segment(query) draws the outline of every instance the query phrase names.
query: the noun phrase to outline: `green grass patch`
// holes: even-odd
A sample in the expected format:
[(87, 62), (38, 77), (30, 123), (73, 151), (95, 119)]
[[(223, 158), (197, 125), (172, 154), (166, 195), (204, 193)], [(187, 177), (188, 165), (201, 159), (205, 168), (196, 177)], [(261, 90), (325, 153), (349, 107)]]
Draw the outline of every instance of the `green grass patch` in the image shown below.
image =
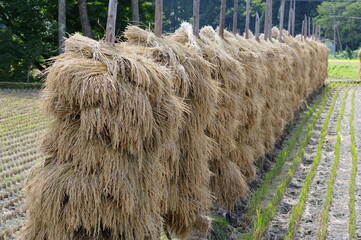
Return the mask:
[[(301, 162), (305, 151), (307, 147), (309, 139), (311, 138), (315, 125), (323, 110), (327, 103), (328, 98), (325, 98), (323, 102), (319, 107), (307, 129), (306, 133), (306, 137), (302, 141), (300, 147), (296, 155), (293, 160), (292, 164), (288, 170), (281, 183), (277, 187), (275, 194), (272, 200), (268, 202), (268, 206), (266, 207), (258, 206), (256, 212), (257, 216), (254, 222), (254, 226), (251, 233), (247, 237), (247, 239), (260, 239), (268, 228), (269, 222), (273, 219), (276, 212), (278, 204), (283, 197), (286, 188), (292, 179), (295, 172), (298, 166)], [(335, 97), (329, 111), (332, 111), (335, 103)]]
[(308, 197), (309, 190), (313, 179), (316, 173), (319, 162), (322, 156), (322, 151), (327, 131), (328, 124), (336, 102), (339, 92), (338, 92), (335, 97), (332, 104), (331, 108), (329, 110), (321, 130), (321, 135), (317, 147), (316, 151), (316, 155), (311, 166), (309, 171), (305, 179), (301, 192), (299, 202), (292, 208), (291, 213), (291, 217), (290, 221), (287, 235), (285, 239), (292, 239), (294, 235), (296, 226), (297, 226), (300, 219), (301, 219), (305, 203)]
[(247, 211), (246, 215), (251, 216), (255, 214), (257, 209), (262, 201), (269, 191), (269, 185), (273, 180), (279, 173), (284, 164), (286, 159), (289, 155), (296, 145), (303, 131), (304, 126), (313, 114), (315, 110), (320, 103), (323, 98), (323, 101), (327, 100), (331, 92), (330, 88), (329, 86), (324, 89), (320, 98), (307, 110), (303, 114), (303, 118), (296, 131), (294, 135), (291, 139), (287, 141), (286, 147), (278, 154), (275, 165), (269, 172), (265, 174), (261, 185), (255, 192), (249, 200), (248, 203)]
[(359, 80), (358, 72), (359, 70), (359, 63), (358, 61), (346, 60), (331, 60), (329, 61), (328, 70), (328, 80)]
[(355, 186), (356, 180), (357, 168), (358, 158), (356, 148), (356, 141), (354, 123), (355, 101), (355, 97), (356, 89), (354, 89), (352, 95), (352, 100), (351, 112), (349, 122), (350, 126), (351, 144), (352, 165), (349, 192), (349, 209), (350, 213), (349, 224), (349, 238), (352, 239), (356, 239), (356, 229), (355, 231), (356, 219), (355, 203), (356, 195), (356, 190)]
[(340, 112), (337, 123), (336, 132), (337, 136), (335, 145), (334, 158), (334, 162), (332, 166), (331, 173), (328, 182), (327, 187), (327, 191), (325, 195), (325, 201), (322, 212), (321, 211), (320, 227), (318, 233), (318, 239), (322, 240), (326, 238), (328, 222), (329, 222), (329, 210), (331, 205), (333, 193), (334, 184), (336, 175), (336, 171), (340, 160), (340, 158), (341, 130), (341, 124), (344, 114), (345, 107), (348, 94), (349, 86), (346, 91), (343, 98), (341, 107)]

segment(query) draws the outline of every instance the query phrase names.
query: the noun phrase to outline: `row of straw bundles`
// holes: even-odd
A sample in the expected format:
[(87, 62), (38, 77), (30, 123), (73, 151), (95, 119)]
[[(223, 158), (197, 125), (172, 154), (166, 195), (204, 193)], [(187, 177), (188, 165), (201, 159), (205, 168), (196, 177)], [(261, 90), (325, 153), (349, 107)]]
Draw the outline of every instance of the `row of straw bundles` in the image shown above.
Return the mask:
[(272, 149), (276, 140), (282, 133), (285, 124), (293, 119), (293, 112), (300, 106), (305, 97), (323, 85), (327, 69), (327, 48), (314, 40), (288, 37), (285, 32), (284, 43), (251, 40), (226, 32), (224, 38), (220, 38), (214, 29), (207, 27), (201, 29), (199, 39), (192, 34), (192, 25), (185, 23), (173, 34), (159, 38), (152, 33), (132, 26), (125, 33), (126, 41), (112, 47), (101, 41), (95, 41), (76, 34), (67, 40), (65, 53), (53, 59), (53, 65), (49, 68), (43, 96), (43, 106), (46, 113), (53, 119), (43, 139), (42, 147), (47, 159), (32, 169), (27, 185), (26, 205), (28, 212), (26, 224), (22, 232), (22, 239), (85, 239), (91, 237), (98, 239), (159, 239), (163, 229), (181, 237), (207, 233), (209, 226), (208, 212), (213, 200), (218, 204), (230, 210), (248, 191), (247, 183), (255, 177), (254, 161)]

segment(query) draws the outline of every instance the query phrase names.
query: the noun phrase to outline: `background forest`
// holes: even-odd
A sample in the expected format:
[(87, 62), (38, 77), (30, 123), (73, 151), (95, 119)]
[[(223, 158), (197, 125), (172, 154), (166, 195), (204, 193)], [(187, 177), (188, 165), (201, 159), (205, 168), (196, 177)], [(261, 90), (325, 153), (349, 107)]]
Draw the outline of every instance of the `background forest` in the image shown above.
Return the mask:
[[(2, 0), (0, 4), (0, 81), (12, 81), (23, 82), (41, 80), (35, 75), (46, 68), (45, 60), (58, 54), (58, 2), (41, 0)], [(325, 38), (333, 38), (335, 22), (338, 26), (343, 47), (354, 50), (360, 46), (361, 34), (360, 24), (361, 20), (361, 2), (331, 2), (297, 1), (295, 29), (296, 33), (301, 32), (301, 24), (304, 14), (312, 17), (322, 27), (321, 36)], [(66, 31), (67, 35), (82, 31), (85, 35), (98, 39), (103, 38), (107, 15), (108, 1), (87, 0), (66, 0)], [(192, 21), (192, 0), (164, 0), (164, 32), (172, 32), (178, 28), (182, 21)], [(201, 0), (200, 23), (201, 27), (207, 25), (218, 26), (220, 5), (221, 0)], [(121, 35), (126, 26), (132, 22), (132, 0), (118, 0), (117, 35)], [(154, 16), (154, 0), (139, 0), (139, 9), (140, 27), (145, 28), (152, 28)], [(254, 31), (254, 18), (257, 11), (260, 15), (262, 25), (264, 17), (265, 0), (251, 0), (252, 17), (251, 22), (251, 30)], [(245, 0), (239, 3), (238, 29), (241, 34), (245, 26)], [(227, 0), (226, 27), (232, 29), (233, 1)], [(281, 2), (273, 0), (273, 24), (278, 26), (279, 20), (278, 10)], [(82, 4), (85, 4), (89, 22), (88, 33), (86, 28), (82, 27)], [(289, 1), (286, 1), (285, 26), (287, 30), (287, 24)]]

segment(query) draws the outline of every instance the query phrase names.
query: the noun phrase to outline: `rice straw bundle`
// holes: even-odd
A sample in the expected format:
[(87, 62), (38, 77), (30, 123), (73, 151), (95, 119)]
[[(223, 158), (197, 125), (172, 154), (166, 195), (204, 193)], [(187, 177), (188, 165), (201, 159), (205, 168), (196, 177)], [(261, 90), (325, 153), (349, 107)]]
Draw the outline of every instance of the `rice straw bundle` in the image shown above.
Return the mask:
[(185, 236), (191, 231), (193, 226), (197, 224), (197, 219), (204, 219), (200, 216), (207, 212), (211, 204), (211, 194), (209, 190), (210, 171), (208, 166), (211, 152), (211, 140), (205, 133), (206, 126), (209, 125), (213, 117), (218, 95), (218, 86), (211, 76), (213, 66), (192, 50), (185, 48), (179, 43), (169, 38), (158, 38), (152, 32), (146, 31), (134, 26), (129, 26), (124, 36), (128, 39), (125, 48), (132, 44), (134, 48), (144, 48), (139, 54), (146, 55), (151, 59), (163, 66), (167, 66), (172, 72), (173, 80), (178, 96), (182, 98), (190, 111), (184, 113), (185, 122), (181, 129), (177, 145), (179, 152), (178, 168), (174, 169), (168, 184), (169, 191), (168, 200), (168, 209), (164, 212), (164, 216), (166, 224), (177, 236)]
[(102, 42), (97, 42), (76, 34), (67, 40), (65, 53), (54, 59), (55, 63), (49, 68), (44, 95), (44, 108), (54, 119), (45, 136), (43, 146), (45, 152), (49, 157), (43, 164), (34, 169), (28, 182), (26, 204), (28, 211), (28, 219), (23, 232), (23, 239), (75, 239), (87, 236), (100, 238), (105, 237), (112, 239), (157, 239), (161, 230), (161, 202), (166, 194), (163, 187), (166, 170), (161, 157), (165, 151), (172, 151), (177, 140), (184, 110), (183, 102), (173, 94), (173, 86), (168, 69), (140, 56), (118, 51)]

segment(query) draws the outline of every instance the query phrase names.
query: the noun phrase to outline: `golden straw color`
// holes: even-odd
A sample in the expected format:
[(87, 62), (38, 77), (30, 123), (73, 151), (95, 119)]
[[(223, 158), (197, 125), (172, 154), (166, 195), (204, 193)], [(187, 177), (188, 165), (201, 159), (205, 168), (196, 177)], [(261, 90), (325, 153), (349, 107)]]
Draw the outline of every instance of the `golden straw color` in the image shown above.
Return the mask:
[(279, 34), (278, 28), (272, 28), (272, 39), (268, 41), (258, 40), (250, 33), (250, 39), (225, 31), (222, 39), (210, 25), (200, 30), (199, 38), (195, 36), (190, 23), (183, 23), (176, 32), (159, 38), (151, 32), (130, 25), (124, 33), (125, 41), (111, 46), (103, 41), (96, 41), (77, 34), (67, 39), (64, 53), (52, 59), (42, 96), (42, 108), (52, 120), (42, 139), (42, 150), (47, 157), (45, 161), (33, 167), (27, 180), (25, 206), (28, 211), (26, 223), (21, 233), (21, 240), (49, 239), (70, 240), (81, 239), (146, 240), (159, 239), (163, 231), (171, 232), (175, 237), (186, 238), (190, 236), (205, 238), (210, 228), (209, 212), (212, 205), (219, 205), (231, 211), (248, 194), (248, 184), (256, 175), (255, 161), (273, 149), (276, 141), (282, 134), (286, 124), (293, 120), (293, 112), (303, 106), (306, 97), (323, 86), (327, 76), (328, 48), (316, 40), (299, 36), (293, 37), (284, 32), (282, 42), (276, 40)]
[[(168, 197), (164, 200), (167, 204), (163, 214), (166, 226), (179, 237), (187, 236), (192, 229), (195, 233), (198, 230), (192, 228), (201, 224), (196, 222), (206, 218), (202, 217), (208, 210), (211, 204), (212, 198), (209, 188), (210, 172), (208, 168), (212, 144), (211, 139), (205, 133), (206, 128), (210, 123), (213, 118), (219, 90), (217, 83), (212, 79), (211, 74), (213, 66), (194, 51), (184, 47), (180, 43), (175, 41), (168, 37), (162, 38), (156, 37), (153, 33), (146, 31), (134, 26), (129, 26), (124, 34), (128, 41), (123, 44), (125, 49), (132, 49), (132, 51), (147, 57), (162, 66), (166, 66), (172, 73), (172, 79), (175, 89), (175, 94), (182, 99), (187, 106), (188, 110), (184, 112), (184, 123), (180, 130), (179, 139), (175, 147), (179, 153), (176, 160), (178, 164), (176, 168), (170, 169), (167, 181)], [(169, 157), (165, 158), (166, 165)]]

